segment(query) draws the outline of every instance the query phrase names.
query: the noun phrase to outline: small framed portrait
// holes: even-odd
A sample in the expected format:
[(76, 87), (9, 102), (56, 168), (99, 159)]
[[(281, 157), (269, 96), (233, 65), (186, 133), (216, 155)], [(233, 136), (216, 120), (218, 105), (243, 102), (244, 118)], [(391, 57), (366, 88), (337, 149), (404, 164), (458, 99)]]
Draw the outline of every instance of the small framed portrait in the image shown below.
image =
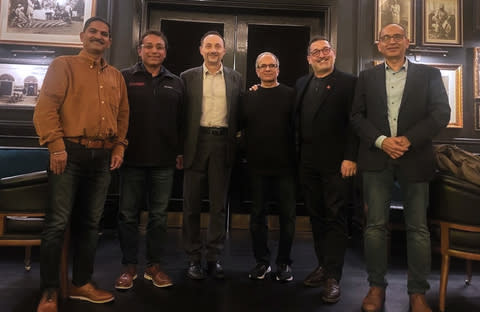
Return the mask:
[(35, 45), (60, 46), (69, 47), (81, 47), (81, 43), (79, 35), (83, 28), (84, 21), (95, 14), (95, 0), (2, 0), (0, 6), (0, 43)]
[(436, 0), (423, 0), (423, 45), (456, 46), (463, 46), (463, 27), (462, 14), (463, 0), (444, 0), (440, 1)]
[(0, 63), (0, 106), (20, 107), (31, 106), (35, 106), (43, 83), (44, 78), (49, 65), (12, 64), (6, 64)]
[(447, 127), (450, 128), (463, 128), (463, 93), (462, 70), (462, 65), (456, 64), (426, 64), (437, 68), (440, 70), (442, 79), (447, 93), (450, 107), (451, 111), (450, 121)]
[(480, 47), (475, 47), (473, 53), (473, 70), (474, 90), (474, 98), (479, 99), (480, 99)]
[(393, 23), (400, 24), (405, 28), (407, 37), (412, 45), (415, 44), (415, 0), (375, 0), (375, 35), (374, 33), (375, 42), (378, 42), (380, 30), (386, 25)]

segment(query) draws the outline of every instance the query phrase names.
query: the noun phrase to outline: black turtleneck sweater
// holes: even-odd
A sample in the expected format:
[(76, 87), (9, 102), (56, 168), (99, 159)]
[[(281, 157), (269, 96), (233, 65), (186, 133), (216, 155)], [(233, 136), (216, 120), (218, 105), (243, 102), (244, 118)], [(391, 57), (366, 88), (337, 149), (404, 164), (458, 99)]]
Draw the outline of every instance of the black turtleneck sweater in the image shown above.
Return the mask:
[(245, 132), (246, 152), (249, 169), (259, 174), (272, 175), (283, 175), (292, 174), (295, 169), (294, 118), (294, 112), (295, 90), (285, 85), (281, 84), (272, 88), (265, 88), (259, 87), (258, 91), (250, 91), (244, 96), (242, 108), (242, 124)]

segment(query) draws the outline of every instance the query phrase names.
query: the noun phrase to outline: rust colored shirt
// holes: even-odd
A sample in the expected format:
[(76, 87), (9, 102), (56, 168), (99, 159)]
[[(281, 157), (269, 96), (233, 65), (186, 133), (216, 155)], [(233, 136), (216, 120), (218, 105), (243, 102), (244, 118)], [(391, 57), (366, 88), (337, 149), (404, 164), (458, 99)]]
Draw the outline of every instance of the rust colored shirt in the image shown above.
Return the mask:
[(103, 57), (99, 62), (90, 57), (83, 49), (78, 55), (70, 56), (61, 56), (52, 61), (46, 74), (41, 90), (38, 102), (35, 108), (33, 119), (36, 131), (39, 136), (41, 145), (47, 145), (50, 152), (61, 151), (65, 149), (64, 138), (78, 138), (83, 137), (91, 139), (110, 140), (114, 142), (113, 154), (122, 155), (127, 144), (126, 136), (128, 125), (129, 105), (124, 78), (118, 70), (107, 64)]

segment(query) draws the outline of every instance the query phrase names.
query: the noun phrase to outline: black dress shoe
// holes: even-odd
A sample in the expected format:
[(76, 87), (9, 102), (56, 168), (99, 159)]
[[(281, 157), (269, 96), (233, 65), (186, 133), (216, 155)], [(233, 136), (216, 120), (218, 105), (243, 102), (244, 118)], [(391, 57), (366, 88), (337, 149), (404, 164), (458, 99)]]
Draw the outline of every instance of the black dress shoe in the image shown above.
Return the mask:
[(341, 292), (340, 291), (340, 286), (337, 280), (333, 278), (329, 278), (325, 283), (324, 287), (321, 293), (321, 297), (324, 302), (331, 303), (335, 303), (339, 301), (340, 299)]
[(208, 261), (207, 264), (207, 270), (209, 274), (210, 275), (217, 279), (224, 279), (225, 277), (224, 271), (220, 261)]
[(193, 262), (193, 261), (189, 263), (189, 266), (187, 270), (187, 277), (189, 277), (191, 279), (198, 280), (202, 280), (206, 278), (205, 273), (200, 263), (201, 262)]

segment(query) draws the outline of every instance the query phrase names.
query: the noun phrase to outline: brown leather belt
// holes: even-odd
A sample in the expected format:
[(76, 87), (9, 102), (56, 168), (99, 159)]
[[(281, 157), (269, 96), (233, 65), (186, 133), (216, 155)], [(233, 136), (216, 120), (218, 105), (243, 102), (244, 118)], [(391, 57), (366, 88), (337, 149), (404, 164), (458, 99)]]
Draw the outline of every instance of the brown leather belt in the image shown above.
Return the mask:
[(111, 149), (116, 145), (112, 142), (108, 140), (95, 139), (83, 138), (66, 138), (66, 140), (85, 146), (86, 148), (99, 149)]

